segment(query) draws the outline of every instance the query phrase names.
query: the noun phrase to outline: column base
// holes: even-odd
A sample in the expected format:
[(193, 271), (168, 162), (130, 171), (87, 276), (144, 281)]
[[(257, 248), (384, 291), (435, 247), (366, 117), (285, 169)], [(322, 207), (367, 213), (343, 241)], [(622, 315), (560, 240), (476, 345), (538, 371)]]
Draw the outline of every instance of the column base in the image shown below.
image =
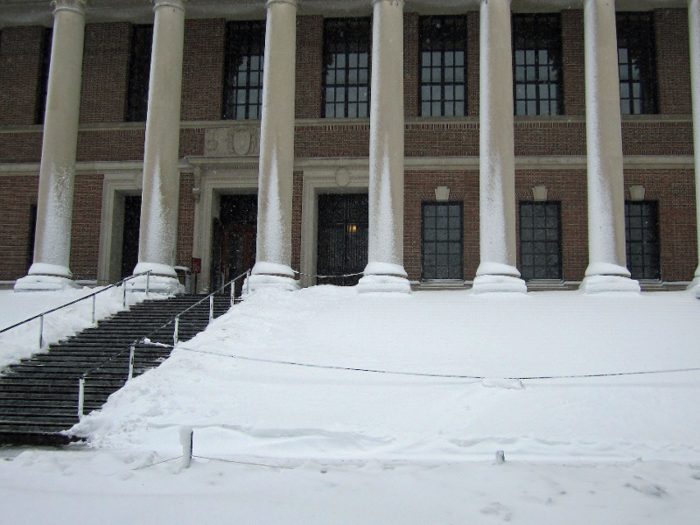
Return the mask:
[(520, 279), (520, 273), (515, 267), (500, 263), (484, 263), (482, 262), (477, 270), (477, 273), (473, 283), (472, 290), (473, 294), (490, 293), (527, 293), (527, 286), (524, 280)]
[(59, 291), (67, 289), (77, 289), (82, 288), (72, 280), (65, 277), (53, 275), (28, 275), (17, 280), (14, 286), (14, 292), (21, 292), (48, 291)]
[(613, 292), (641, 293), (641, 289), (639, 282), (630, 278), (630, 274), (627, 268), (615, 264), (607, 263), (595, 263), (589, 265), (586, 271), (586, 275), (579, 288), (586, 294)]
[(131, 292), (146, 292), (160, 294), (172, 295), (185, 294), (184, 286), (180, 284), (174, 268), (168, 265), (157, 263), (138, 263), (134, 270), (134, 275), (140, 274), (151, 270), (151, 275), (141, 275), (126, 282), (126, 289)]
[(698, 298), (700, 298), (700, 276), (696, 273), (695, 277), (687, 287), (686, 289), (695, 293)]
[(402, 265), (393, 263), (369, 262), (364, 271), (364, 275), (359, 281), (357, 285), (357, 290), (361, 293), (384, 292), (407, 293), (411, 293), (410, 283), (407, 278), (407, 274)]
[(287, 291), (295, 291), (299, 290), (299, 283), (294, 277), (294, 271), (288, 266), (283, 264), (266, 262), (256, 262), (249, 277), (244, 281), (243, 285), (244, 295), (250, 292), (261, 289), (277, 289)]

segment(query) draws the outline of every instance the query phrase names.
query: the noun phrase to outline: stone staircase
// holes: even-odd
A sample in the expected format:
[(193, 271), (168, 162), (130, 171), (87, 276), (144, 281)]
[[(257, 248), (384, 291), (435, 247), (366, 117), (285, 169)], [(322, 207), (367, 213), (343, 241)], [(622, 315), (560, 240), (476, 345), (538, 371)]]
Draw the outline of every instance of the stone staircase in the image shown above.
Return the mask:
[[(84, 414), (100, 408), (110, 395), (125, 384), (128, 375), (129, 347), (134, 340), (148, 336), (152, 342), (173, 343), (173, 323), (164, 328), (159, 328), (179, 313), (201, 300), (202, 296), (184, 295), (164, 300), (151, 300), (145, 301), (102, 321), (96, 326), (49, 347), (46, 351), (8, 367), (0, 376), (0, 445), (7, 444), (58, 445), (67, 443), (72, 440), (59, 432), (70, 429), (78, 420), (79, 378), (89, 371), (85, 381), (84, 400)], [(179, 326), (179, 341), (186, 341), (207, 327), (209, 316), (209, 301), (205, 301), (180, 317)], [(137, 345), (135, 355), (133, 376), (138, 375), (157, 366), (169, 356), (171, 349), (166, 347)], [(230, 299), (226, 296), (214, 296), (214, 316), (218, 317), (230, 308)]]

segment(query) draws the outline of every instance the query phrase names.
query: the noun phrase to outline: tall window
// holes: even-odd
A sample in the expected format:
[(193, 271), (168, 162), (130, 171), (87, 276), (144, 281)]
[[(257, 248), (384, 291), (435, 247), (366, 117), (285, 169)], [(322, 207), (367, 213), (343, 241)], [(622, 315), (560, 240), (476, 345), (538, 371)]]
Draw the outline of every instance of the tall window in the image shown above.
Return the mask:
[(617, 22), (618, 54), (620, 85), (620, 101), (622, 114), (653, 114), (658, 112), (657, 103), (656, 63), (655, 56), (653, 15), (649, 12), (622, 12), (616, 14)]
[(466, 17), (462, 16), (444, 17), (421, 17), (420, 22), (420, 39), (421, 75), (420, 104), (422, 116), (464, 116), (466, 110), (465, 93), (466, 49)]
[(46, 107), (46, 102), (48, 91), (48, 81), (50, 65), (52, 42), (52, 33), (54, 31), (50, 28), (46, 28), (42, 37), (42, 61), (39, 82), (37, 92), (37, 98), (35, 120), (35, 124), (43, 124), (44, 122)]
[(130, 122), (142, 122), (146, 121), (148, 105), (148, 97), (153, 29), (153, 25), (134, 25), (133, 29), (131, 47), (130, 70), (126, 120)]
[(463, 279), (463, 255), (462, 203), (423, 203), (422, 212), (422, 280), (439, 279)]
[(546, 201), (548, 202), (520, 202), (520, 245), (521, 273), (524, 280), (539, 279), (562, 279), (561, 233), (560, 202)]
[(516, 115), (557, 115), (563, 113), (562, 81), (561, 19), (559, 14), (514, 14), (512, 18), (513, 28), (514, 105)]
[(265, 21), (249, 21), (247, 22), (231, 22), (227, 23), (223, 118), (240, 120), (261, 118), (263, 80), (263, 63), (265, 39)]
[(658, 220), (658, 203), (654, 201), (634, 201), (625, 203), (626, 246), (627, 256), (627, 265), (633, 279), (660, 279), (660, 250)]
[(323, 111), (326, 118), (362, 118), (369, 116), (370, 90), (370, 62), (372, 34), (371, 29), (371, 18), (344, 18), (342, 19), (326, 19), (324, 25), (324, 74)]

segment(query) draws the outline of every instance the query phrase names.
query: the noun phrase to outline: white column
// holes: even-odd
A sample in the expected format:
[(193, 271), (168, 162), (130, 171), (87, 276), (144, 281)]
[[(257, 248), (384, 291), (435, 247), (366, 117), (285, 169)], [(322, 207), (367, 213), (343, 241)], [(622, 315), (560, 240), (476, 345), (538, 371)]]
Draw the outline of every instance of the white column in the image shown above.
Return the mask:
[(297, 0), (268, 0), (264, 57), (263, 90), (258, 186), (258, 209), (256, 261), (250, 280), (250, 289), (254, 290), (263, 287), (274, 287), (291, 291), (299, 288), (291, 267), (291, 239), (294, 143), (296, 25)]
[(151, 290), (166, 293), (177, 293), (181, 290), (174, 268), (177, 243), (179, 193), (179, 182), (178, 157), (185, 11), (184, 0), (155, 0), (154, 10), (155, 14), (149, 86), (149, 93), (144, 156), (144, 167), (138, 262), (133, 274), (152, 271), (150, 278), (141, 277), (131, 281), (133, 288), (144, 289), (147, 282)]
[(630, 279), (630, 274), (626, 267), (626, 245), (625, 241), (623, 168), (615, 7), (612, 0), (584, 0), (586, 123), (587, 152), (589, 263), (581, 288), (587, 293), (618, 291), (638, 292), (640, 288), (638, 282)]
[(393, 292), (410, 292), (410, 285), (403, 264), (404, 119), (403, 74), (403, 0), (374, 0), (373, 15), (372, 64), (370, 123), (369, 218), (368, 263), (358, 284), (358, 290), (364, 292), (384, 291)]
[(515, 212), (515, 190), (513, 93), (510, 0), (481, 0), (480, 19), (480, 228), (480, 263), (473, 286), (474, 293), (495, 292), (526, 292), (527, 288), (516, 267)]
[(697, 289), (698, 294), (700, 294), (700, 0), (688, 0), (688, 9), (690, 52), (691, 89), (694, 137), (694, 153), (696, 184), (696, 203), (698, 246), (698, 255), (699, 265), (695, 273), (694, 279), (690, 286)]
[(18, 280), (15, 286), (15, 291), (38, 290), (53, 290), (75, 285), (71, 282), (72, 274), (69, 268), (75, 169), (80, 102), (86, 0), (55, 0), (54, 24), (46, 106), (39, 186), (36, 231), (33, 263), (26, 277)]

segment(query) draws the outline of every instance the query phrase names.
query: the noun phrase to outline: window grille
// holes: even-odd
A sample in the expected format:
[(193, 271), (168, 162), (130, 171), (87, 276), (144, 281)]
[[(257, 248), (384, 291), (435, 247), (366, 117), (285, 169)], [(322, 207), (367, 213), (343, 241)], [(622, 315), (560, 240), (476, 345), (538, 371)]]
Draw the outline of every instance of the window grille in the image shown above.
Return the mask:
[(523, 280), (542, 279), (562, 279), (562, 266), (560, 202), (546, 201), (548, 202), (520, 202), (520, 245), (521, 273)]
[(240, 120), (261, 118), (262, 100), (265, 34), (265, 21), (248, 21), (246, 22), (231, 22), (227, 23), (224, 98), (224, 105), (223, 118)]
[(658, 112), (657, 103), (657, 90), (653, 14), (646, 12), (624, 12), (616, 14), (617, 26), (619, 75), (620, 83), (620, 108), (622, 114), (654, 114)]
[(514, 14), (512, 18), (513, 33), (514, 101), (516, 115), (557, 115), (563, 113), (561, 47), (561, 19), (559, 14)]
[(656, 280), (660, 279), (660, 249), (658, 219), (658, 203), (654, 201), (630, 201), (625, 204), (626, 245), (627, 257), (627, 265), (633, 279), (649, 279)]
[(323, 113), (325, 118), (362, 118), (369, 117), (371, 61), (371, 18), (344, 18), (342, 19), (326, 19), (324, 25), (324, 70)]
[(465, 84), (467, 39), (466, 16), (429, 16), (420, 18), (420, 107), (422, 116), (464, 116), (466, 111)]
[(422, 280), (441, 279), (463, 279), (463, 214), (462, 203), (423, 203), (422, 210)]
[(131, 47), (130, 69), (126, 121), (131, 122), (145, 122), (147, 117), (151, 54), (153, 35), (153, 25), (134, 25), (133, 29)]

